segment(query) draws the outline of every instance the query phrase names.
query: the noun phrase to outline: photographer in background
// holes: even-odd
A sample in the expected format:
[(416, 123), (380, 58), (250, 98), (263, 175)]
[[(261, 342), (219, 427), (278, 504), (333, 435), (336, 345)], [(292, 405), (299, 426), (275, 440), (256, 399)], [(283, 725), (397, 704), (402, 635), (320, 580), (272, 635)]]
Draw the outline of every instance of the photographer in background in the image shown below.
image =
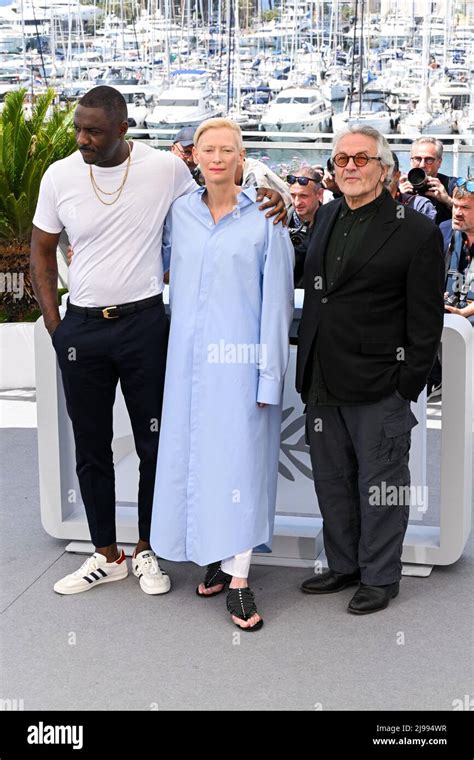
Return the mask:
[(303, 280), (304, 264), (309, 241), (316, 214), (323, 200), (322, 176), (311, 167), (307, 166), (301, 168), (296, 175), (292, 174), (287, 176), (287, 180), (294, 210), (289, 221), (289, 231), (295, 254), (294, 288), (303, 288)]
[(452, 198), (454, 200), (452, 226), (448, 221), (440, 227), (445, 243), (445, 248), (448, 264), (448, 292), (445, 299), (445, 310), (466, 317), (474, 327), (474, 178), (458, 178)]
[[(322, 179), (323, 196), (322, 205), (328, 203), (341, 195), (334, 180), (334, 175), (326, 168), (323, 165), (315, 164), (311, 166), (315, 171), (321, 175)], [(329, 166), (331, 160), (329, 158), (326, 166)]]
[(335, 169), (333, 161), (331, 157), (327, 159), (326, 168), (324, 172), (323, 179), (323, 186), (327, 189), (333, 193), (333, 198), (336, 199), (341, 198), (343, 195), (337, 183), (335, 176)]
[[(468, 178), (457, 179), (453, 193), (453, 214), (452, 219), (442, 223), (439, 229), (443, 236), (445, 259), (445, 266), (447, 271), (445, 301), (445, 311), (463, 316), (474, 326), (474, 178)], [(442, 395), (442, 352), (440, 347), (437, 357), (430, 373), (427, 383), (427, 399), (431, 401)]]
[(456, 177), (451, 177), (438, 172), (441, 165), (443, 156), (443, 145), (441, 141), (429, 136), (419, 138), (412, 143), (410, 160), (411, 168), (409, 174), (401, 176), (399, 187), (401, 193), (419, 194), (428, 198), (433, 202), (437, 212), (435, 222), (438, 226), (443, 222), (451, 219), (453, 202), (452, 194), (456, 181)]
[(399, 160), (396, 153), (392, 150), (392, 157), (394, 161), (394, 165), (390, 182), (388, 189), (393, 198), (404, 206), (408, 206), (425, 215), (433, 221), (435, 221), (437, 211), (433, 203), (427, 198), (421, 195), (409, 193), (402, 193), (399, 187), (400, 175)]
[(200, 172), (194, 160), (193, 152), (195, 127), (187, 126), (178, 131), (169, 150), (179, 158), (184, 161), (192, 175), (193, 179), (199, 183), (200, 176)]

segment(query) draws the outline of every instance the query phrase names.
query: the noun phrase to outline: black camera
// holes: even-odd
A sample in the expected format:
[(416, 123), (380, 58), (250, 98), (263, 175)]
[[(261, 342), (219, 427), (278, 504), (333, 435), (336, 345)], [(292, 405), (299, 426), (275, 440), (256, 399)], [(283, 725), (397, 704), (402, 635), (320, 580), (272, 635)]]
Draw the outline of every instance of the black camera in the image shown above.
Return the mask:
[(427, 176), (425, 172), (422, 168), (412, 168), (408, 173), (407, 177), (408, 181), (412, 184), (414, 193), (420, 195), (424, 195), (426, 191), (430, 189)]
[(328, 173), (334, 176), (335, 172), (334, 167), (334, 163), (332, 159), (328, 157), (326, 165), (326, 169)]
[(295, 257), (294, 278), (294, 288), (302, 288), (304, 279), (304, 267), (310, 236), (310, 226), (308, 223), (302, 222), (299, 227), (289, 228), (289, 234), (294, 250)]
[[(470, 290), (470, 281), (464, 281), (460, 289), (454, 290), (450, 294), (446, 296), (444, 300), (445, 306), (449, 306), (460, 309), (464, 308), (468, 305), (468, 301), (467, 297)], [(449, 270), (448, 275), (450, 274), (452, 270)], [(458, 274), (456, 270), (454, 274)]]
[(457, 307), (460, 299), (460, 293), (456, 292), (454, 292), (445, 297), (444, 302), (445, 306), (456, 307)]
[(307, 223), (303, 223), (299, 228), (289, 229), (289, 233), (291, 241), (295, 249), (304, 247), (305, 251), (308, 243), (309, 231), (309, 226)]

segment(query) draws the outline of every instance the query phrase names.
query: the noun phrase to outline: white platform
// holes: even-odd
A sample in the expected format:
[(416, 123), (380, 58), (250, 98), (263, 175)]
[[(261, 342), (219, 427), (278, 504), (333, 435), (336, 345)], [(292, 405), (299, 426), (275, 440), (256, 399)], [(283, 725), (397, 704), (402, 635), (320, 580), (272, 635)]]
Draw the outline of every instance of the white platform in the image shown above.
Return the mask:
[[(426, 526), (429, 502), (411, 508), (409, 526), (404, 543), (403, 562), (413, 566), (420, 565), (420, 575), (430, 566), (451, 564), (461, 557), (471, 526), (471, 503), (472, 493), (471, 470), (472, 443), (471, 422), (471, 324), (457, 315), (446, 315), (443, 336), (443, 405), (442, 452), (440, 478), (441, 492), (440, 526)], [(41, 516), (45, 530), (54, 537), (85, 542), (90, 540), (89, 533), (75, 470), (74, 443), (55, 354), (42, 320), (38, 320), (35, 332)], [(304, 442), (304, 416), (301, 401), (294, 388), (296, 351), (293, 346), (285, 390), (275, 533), (272, 553), (256, 554), (254, 561), (259, 563), (312, 566), (323, 550), (320, 518), (311, 473), (309, 451)], [(134, 544), (137, 538), (137, 515), (138, 463), (129, 420), (122, 394), (118, 390), (114, 413), (114, 436), (113, 446), (116, 475), (117, 515), (117, 535), (119, 543)], [(412, 408), (419, 422), (412, 432), (410, 464), (412, 486), (426, 487), (426, 397), (423, 393)]]

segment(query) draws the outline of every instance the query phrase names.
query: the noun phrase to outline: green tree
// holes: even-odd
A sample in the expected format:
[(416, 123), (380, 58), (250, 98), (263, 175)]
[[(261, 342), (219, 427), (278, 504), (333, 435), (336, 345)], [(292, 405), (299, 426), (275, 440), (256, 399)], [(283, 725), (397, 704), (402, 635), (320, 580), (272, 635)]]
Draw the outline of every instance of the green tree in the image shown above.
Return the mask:
[(26, 90), (20, 89), (6, 95), (4, 108), (0, 116), (0, 291), (2, 318), (12, 322), (26, 320), (38, 306), (33, 292), (29, 270), (30, 241), (33, 218), (38, 198), (40, 184), (43, 174), (52, 163), (71, 154), (75, 149), (75, 138), (72, 121), (72, 109), (61, 109), (52, 105), (55, 94), (52, 88), (38, 97), (29, 117), (25, 116), (24, 105)]

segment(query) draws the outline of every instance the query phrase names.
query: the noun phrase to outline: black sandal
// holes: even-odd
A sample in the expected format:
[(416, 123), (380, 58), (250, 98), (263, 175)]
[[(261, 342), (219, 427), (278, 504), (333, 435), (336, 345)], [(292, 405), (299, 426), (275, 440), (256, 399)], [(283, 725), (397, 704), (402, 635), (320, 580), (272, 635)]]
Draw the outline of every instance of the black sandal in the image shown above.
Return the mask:
[[(230, 614), (242, 620), (246, 621), (257, 613), (257, 610), (253, 593), (249, 587), (241, 588), (229, 589), (226, 601), (227, 608)], [(233, 621), (235, 626), (244, 631), (255, 631), (261, 629), (264, 621), (261, 619), (253, 626), (243, 627)]]
[(199, 585), (196, 589), (196, 594), (200, 597), (212, 597), (222, 592), (227, 584), (231, 581), (232, 576), (229, 575), (221, 570), (221, 561), (208, 565), (206, 575), (203, 584), (206, 589), (216, 585), (223, 584), (223, 588), (210, 594), (204, 594), (199, 591)]

